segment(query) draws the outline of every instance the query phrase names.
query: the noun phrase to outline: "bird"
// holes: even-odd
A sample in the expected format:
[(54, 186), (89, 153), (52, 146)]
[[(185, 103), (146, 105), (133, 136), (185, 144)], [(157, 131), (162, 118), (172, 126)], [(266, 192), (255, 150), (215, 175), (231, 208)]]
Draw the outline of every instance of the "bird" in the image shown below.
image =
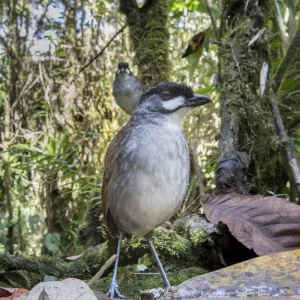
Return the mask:
[(113, 94), (116, 102), (120, 107), (123, 111), (130, 115), (131, 115), (140, 98), (143, 93), (142, 85), (137, 77), (133, 74), (129, 68), (128, 63), (124, 62), (120, 62), (118, 65), (118, 69), (116, 73), (115, 78), (113, 85)]
[(107, 295), (110, 297), (127, 298), (120, 293), (117, 281), (117, 271), (120, 257), (121, 245), (124, 234), (140, 236), (145, 238), (158, 266), (166, 288), (171, 287), (155, 248), (152, 237), (153, 230), (171, 218), (179, 208), (185, 197), (189, 181), (189, 158), (188, 143), (182, 125), (185, 116), (194, 108), (212, 102), (208, 96), (195, 94), (191, 88), (184, 84), (168, 82), (153, 87), (142, 95), (137, 106), (126, 125), (116, 135), (108, 147), (104, 164), (104, 171), (102, 187), (102, 205), (104, 217), (109, 233), (114, 237), (118, 236), (117, 257), (114, 268), (113, 278)]

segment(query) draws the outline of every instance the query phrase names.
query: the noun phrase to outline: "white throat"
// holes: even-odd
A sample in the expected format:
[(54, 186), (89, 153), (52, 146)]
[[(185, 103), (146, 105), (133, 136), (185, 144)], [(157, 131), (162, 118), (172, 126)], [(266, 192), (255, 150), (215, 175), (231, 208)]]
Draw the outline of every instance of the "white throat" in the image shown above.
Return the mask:
[(183, 96), (179, 96), (167, 101), (163, 101), (162, 106), (167, 110), (172, 111), (178, 108), (179, 109), (166, 115), (165, 120), (166, 118), (166, 123), (170, 128), (177, 129), (182, 129), (182, 124), (186, 115), (190, 110), (191, 112), (191, 108), (186, 107), (182, 107), (185, 102), (185, 98)]
[(167, 121), (165, 123), (170, 129), (174, 129), (178, 130), (178, 129), (182, 130), (183, 128), (183, 122), (185, 117), (192, 109), (188, 107), (183, 107), (185, 108), (181, 108), (176, 111), (165, 116), (165, 120)]

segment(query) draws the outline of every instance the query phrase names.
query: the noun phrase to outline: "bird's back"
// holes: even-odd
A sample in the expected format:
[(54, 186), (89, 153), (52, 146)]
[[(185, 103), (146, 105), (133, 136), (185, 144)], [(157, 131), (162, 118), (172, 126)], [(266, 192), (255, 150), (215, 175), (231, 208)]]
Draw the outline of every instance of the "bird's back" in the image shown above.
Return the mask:
[(166, 122), (145, 122), (138, 125), (133, 118), (117, 135), (111, 144), (108, 150), (105, 165), (105, 170), (102, 195), (104, 204), (104, 210), (110, 230), (114, 231), (118, 228), (127, 233), (143, 236), (172, 217), (183, 201), (187, 189), (189, 176), (189, 159), (187, 142), (182, 128), (170, 125)]

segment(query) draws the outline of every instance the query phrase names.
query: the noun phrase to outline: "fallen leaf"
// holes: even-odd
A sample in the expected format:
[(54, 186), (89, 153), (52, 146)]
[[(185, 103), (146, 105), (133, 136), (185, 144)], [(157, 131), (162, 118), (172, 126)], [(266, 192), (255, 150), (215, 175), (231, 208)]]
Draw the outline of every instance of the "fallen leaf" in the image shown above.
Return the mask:
[(292, 203), (284, 199), (276, 197), (264, 197), (260, 195), (250, 196), (242, 195), (235, 193), (222, 193), (208, 199), (204, 206), (204, 211), (209, 221), (215, 224), (222, 222), (227, 225), (232, 235), (247, 247), (254, 250), (258, 255), (262, 255), (300, 248), (300, 206)]
[(14, 294), (12, 293), (14, 292), (11, 292), (8, 290), (4, 288), (0, 288), (0, 298), (9, 297)]
[(251, 39), (248, 45), (249, 47), (253, 44), (262, 36), (266, 29), (266, 27), (265, 27), (261, 29), (260, 29), (256, 35)]
[(206, 274), (198, 276), (188, 280), (177, 286), (176, 299), (195, 299), (211, 297), (243, 297), (241, 299), (252, 297), (256, 299), (264, 299), (269, 296), (276, 297), (284, 297), (282, 299), (292, 299), (289, 297), (300, 296), (300, 250), (284, 252), (255, 258), (229, 267)]
[(72, 256), (66, 257), (63, 258), (68, 261), (73, 261), (79, 259), (81, 256), (92, 248), (93, 248), (92, 246), (90, 247), (85, 250), (80, 254)]
[(266, 86), (268, 74), (268, 71), (269, 67), (267, 63), (265, 62), (264, 61), (261, 69), (260, 78), (260, 86), (261, 98), (264, 94), (264, 93)]
[[(3, 300), (24, 300), (28, 297), (25, 296), (29, 295), (29, 291), (25, 289), (19, 288), (0, 288), (0, 299)], [(8, 296), (5, 296), (6, 295)]]
[[(97, 300), (97, 298), (93, 292), (85, 282), (81, 280), (72, 278), (68, 278), (61, 281), (54, 281), (44, 282), (40, 283), (33, 287), (28, 296), (27, 300), (41, 300), (41, 299), (45, 300), (46, 294), (47, 294), (48, 299), (66, 299), (89, 300)], [(43, 298), (39, 297), (43, 296)]]

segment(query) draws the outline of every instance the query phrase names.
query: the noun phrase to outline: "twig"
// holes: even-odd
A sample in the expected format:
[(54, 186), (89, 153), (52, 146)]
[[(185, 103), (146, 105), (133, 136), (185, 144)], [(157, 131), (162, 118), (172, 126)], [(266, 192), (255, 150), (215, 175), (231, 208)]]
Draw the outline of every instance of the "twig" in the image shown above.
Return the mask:
[(244, 16), (245, 16), (248, 8), (249, 0), (247, 0), (245, 5), (244, 12)]
[(206, 196), (205, 189), (203, 179), (203, 177), (198, 161), (196, 147), (195, 143), (194, 138), (190, 138), (190, 146), (192, 154), (193, 160), (194, 169), (195, 171), (198, 182), (199, 192), (203, 200)]
[[(151, 273), (132, 273), (135, 275), (160, 275), (161, 277), (161, 273), (157, 272), (153, 272)], [(172, 273), (166, 273), (166, 275), (170, 275)]]
[(274, 93), (278, 90), (281, 84), (281, 83), (285, 76), (286, 72), (295, 56), (296, 51), (300, 48), (300, 25), (293, 39), (279, 68), (274, 77), (275, 84)]
[(40, 79), (39, 75), (38, 77), (37, 77), (28, 85), (24, 85), (23, 89), (22, 90), (15, 101), (12, 105), (11, 107), (12, 109), (16, 106), (18, 102), (25, 93), (29, 92)]
[(95, 60), (100, 56), (101, 56), (106, 49), (106, 48), (110, 47), (109, 46), (118, 35), (123, 32), (126, 27), (126, 25), (124, 25), (120, 30), (115, 33), (115, 34), (109, 41), (101, 50), (97, 55), (92, 58), (89, 62), (80, 69), (78, 74), (79, 74), (84, 70)]
[(283, 146), (283, 150), (286, 161), (287, 161), (290, 172), (290, 174), (295, 184), (299, 200), (300, 198), (300, 169), (299, 167), (293, 151), (292, 144), (286, 132), (278, 107), (275, 101), (275, 96), (273, 91), (271, 91), (270, 96), (270, 103), (273, 115), (277, 129), (278, 134), (282, 141)]
[(117, 258), (117, 254), (116, 256), (115, 254), (111, 256), (100, 269), (88, 283), (89, 287), (90, 286), (97, 280), (100, 279), (104, 272), (114, 263)]

